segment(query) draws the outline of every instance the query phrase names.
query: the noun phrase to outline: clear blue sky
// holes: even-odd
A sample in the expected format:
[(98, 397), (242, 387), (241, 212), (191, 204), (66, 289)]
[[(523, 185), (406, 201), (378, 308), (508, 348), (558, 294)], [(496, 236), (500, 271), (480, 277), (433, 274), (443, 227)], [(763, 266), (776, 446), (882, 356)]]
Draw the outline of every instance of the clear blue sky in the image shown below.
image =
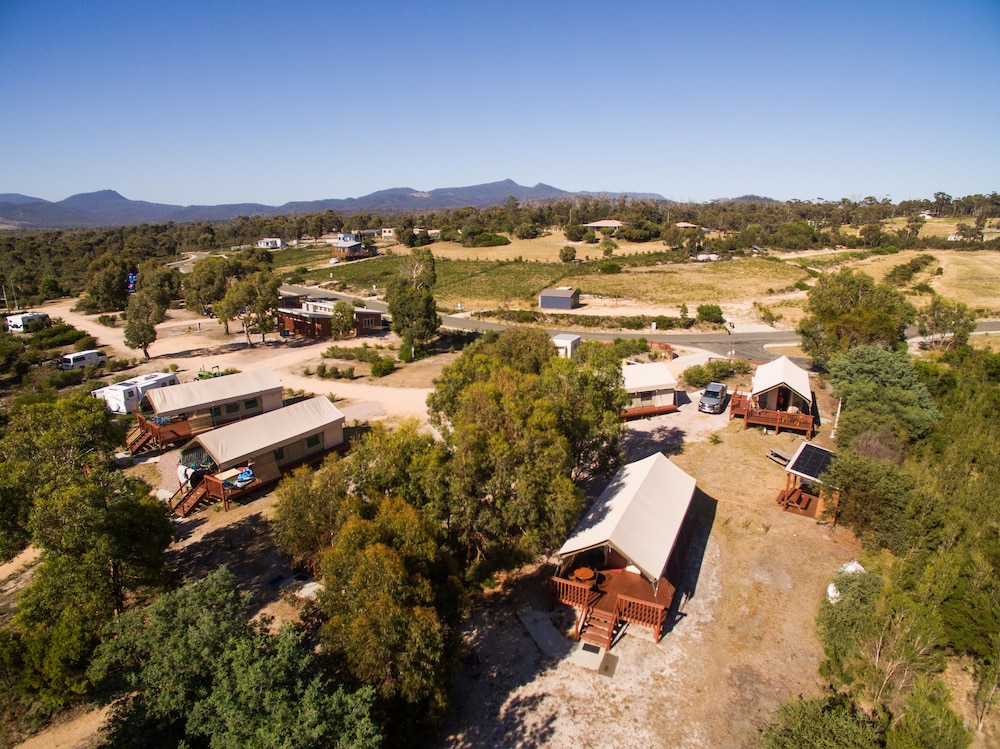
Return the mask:
[(1000, 0), (857, 2), (668, 0), (547, 2), (543, 0), (389, 2), (169, 0), (0, 0), (0, 189), (56, 201), (80, 192), (114, 189), (131, 199), (186, 205), (357, 197), (388, 186), (430, 189), (511, 179), (529, 186), (541, 181), (566, 190), (657, 192), (671, 199), (701, 201), (750, 193), (785, 199), (929, 198), (938, 190), (957, 196), (1000, 190)]

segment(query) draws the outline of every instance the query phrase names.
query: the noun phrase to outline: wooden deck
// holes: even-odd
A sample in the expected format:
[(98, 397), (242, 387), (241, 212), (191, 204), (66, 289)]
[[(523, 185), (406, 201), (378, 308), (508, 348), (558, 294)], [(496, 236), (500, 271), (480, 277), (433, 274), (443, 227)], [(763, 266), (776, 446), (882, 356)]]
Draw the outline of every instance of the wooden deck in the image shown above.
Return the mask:
[(806, 433), (807, 440), (812, 438), (815, 419), (811, 414), (796, 413), (764, 409), (753, 407), (747, 394), (734, 393), (731, 397), (730, 404), (730, 419), (737, 417), (744, 417), (745, 429), (751, 426), (761, 426), (774, 429), (776, 434), (780, 433), (782, 429), (802, 432)]

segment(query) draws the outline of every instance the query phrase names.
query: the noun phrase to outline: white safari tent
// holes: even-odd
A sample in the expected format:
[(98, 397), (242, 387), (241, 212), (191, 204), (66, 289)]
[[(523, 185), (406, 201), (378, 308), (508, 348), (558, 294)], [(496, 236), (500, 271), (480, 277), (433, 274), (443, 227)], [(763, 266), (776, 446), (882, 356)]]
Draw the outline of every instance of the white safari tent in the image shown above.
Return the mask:
[(629, 395), (630, 401), (622, 415), (626, 418), (659, 414), (676, 410), (675, 397), (677, 381), (664, 362), (649, 362), (622, 365), (623, 386)]
[(812, 403), (812, 392), (807, 371), (795, 364), (785, 355), (775, 360), (759, 366), (756, 371), (752, 381), (750, 398), (752, 403), (759, 408), (776, 411), (797, 411), (806, 414), (811, 413)]
[(127, 441), (127, 448), (134, 454), (149, 446), (160, 449), (167, 445), (180, 442), (224, 424), (269, 412), (283, 406), (283, 386), (272, 370), (256, 370), (248, 372), (231, 374), (177, 385), (171, 388), (147, 391), (139, 404), (137, 416), (138, 425)]
[(344, 445), (343, 427), (345, 416), (325, 397), (319, 396), (199, 435), (182, 448), (177, 469), (182, 488), (189, 485), (190, 489), (173, 508), (182, 515), (188, 514), (203, 496), (227, 501), (237, 494), (278, 480), (283, 472), (303, 463), (314, 462)]
[(282, 385), (273, 371), (267, 369), (225, 375), (178, 385), (168, 389), (151, 391), (146, 393), (140, 408), (160, 418), (168, 418), (206, 412), (218, 423), (229, 421), (274, 410), (282, 406)]
[(558, 552), (559, 572), (552, 580), (552, 595), (560, 601), (582, 609), (577, 630), (585, 640), (609, 648), (619, 625), (629, 622), (650, 627), (657, 642), (682, 573), (690, 540), (690, 524), (685, 523), (696, 488), (696, 481), (659, 452), (621, 468)]

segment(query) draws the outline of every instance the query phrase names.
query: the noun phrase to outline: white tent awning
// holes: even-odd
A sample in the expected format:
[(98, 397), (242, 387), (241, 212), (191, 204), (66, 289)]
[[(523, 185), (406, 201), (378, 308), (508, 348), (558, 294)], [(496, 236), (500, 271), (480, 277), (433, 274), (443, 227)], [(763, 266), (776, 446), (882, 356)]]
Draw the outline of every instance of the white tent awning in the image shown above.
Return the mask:
[(611, 546), (631, 561), (649, 581), (656, 582), (663, 574), (695, 491), (696, 481), (659, 452), (621, 468), (557, 554), (562, 557), (607, 545)]
[(185, 446), (182, 452), (187, 451), (192, 444), (199, 443), (210, 455), (220, 470), (226, 469), (250, 458), (295, 442), (308, 435), (322, 431), (343, 422), (346, 417), (326, 397), (319, 396), (213, 430), (197, 437)]
[(787, 356), (782, 356), (776, 360), (759, 366), (754, 375), (751, 387), (751, 398), (781, 385), (785, 385), (807, 402), (812, 403), (812, 393), (808, 375), (806, 371), (792, 362)]
[(243, 398), (257, 397), (269, 392), (282, 392), (282, 384), (270, 369), (231, 374), (182, 384), (167, 388), (152, 390), (146, 393), (146, 398), (157, 416), (168, 417), (183, 413), (189, 413), (205, 409), (215, 405)]
[(624, 390), (631, 393), (654, 390), (671, 390), (676, 389), (677, 381), (663, 361), (623, 365), (622, 370)]

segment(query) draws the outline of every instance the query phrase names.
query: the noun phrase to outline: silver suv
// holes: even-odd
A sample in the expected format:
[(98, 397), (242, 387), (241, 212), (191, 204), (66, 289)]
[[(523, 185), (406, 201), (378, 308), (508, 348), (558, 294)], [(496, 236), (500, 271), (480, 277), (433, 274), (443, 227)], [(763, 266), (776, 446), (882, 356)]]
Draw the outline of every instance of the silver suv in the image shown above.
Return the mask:
[(727, 395), (727, 387), (724, 383), (712, 382), (707, 385), (699, 403), (699, 411), (708, 413), (717, 414), (722, 413), (725, 406)]

